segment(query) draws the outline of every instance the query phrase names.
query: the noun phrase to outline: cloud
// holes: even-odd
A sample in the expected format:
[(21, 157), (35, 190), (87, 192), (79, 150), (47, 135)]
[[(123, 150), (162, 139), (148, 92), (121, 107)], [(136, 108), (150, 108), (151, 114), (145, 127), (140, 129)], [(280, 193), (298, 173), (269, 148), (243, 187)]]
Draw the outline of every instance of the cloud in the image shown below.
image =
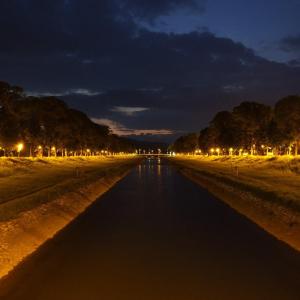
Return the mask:
[(120, 136), (137, 136), (158, 135), (173, 135), (175, 132), (171, 130), (167, 129), (136, 129), (128, 128), (122, 124), (113, 120), (104, 118), (92, 118), (91, 120), (95, 123), (108, 126), (114, 134), (116, 134)]
[(229, 85), (223, 86), (224, 91), (227, 92), (231, 93), (232, 92), (237, 92), (242, 91), (244, 87), (240, 85), (236, 85), (232, 84), (234, 85)]
[(143, 107), (132, 107), (116, 106), (111, 109), (112, 112), (115, 112), (123, 114), (127, 116), (133, 116), (140, 112), (144, 112), (149, 110), (149, 108)]
[(300, 34), (294, 36), (290, 36), (283, 38), (280, 42), (280, 47), (283, 51), (290, 52), (296, 52), (300, 53)]
[(104, 92), (94, 91), (87, 89), (77, 88), (79, 89), (73, 89), (61, 92), (43, 92), (29, 91), (28, 90), (27, 95), (32, 96), (43, 97), (43, 96), (62, 97), (73, 95), (77, 95), (86, 96), (90, 97), (100, 95)]
[[(177, 9), (183, 7), (201, 14), (206, 1), (178, 0), (73, 0), (68, 2), (60, 0), (27, 0), (25, 1), (0, 1), (0, 34), (3, 41), (0, 50), (0, 79), (22, 86), (36, 95), (50, 95), (62, 97), (70, 106), (84, 111), (89, 115), (100, 119), (105, 118), (118, 121), (120, 132), (139, 130), (143, 133), (152, 133), (143, 128), (167, 128), (176, 132), (181, 128), (187, 131), (194, 131), (206, 125), (216, 111), (227, 109), (244, 100), (271, 103), (288, 94), (300, 94), (300, 70), (297, 60), (290, 65), (271, 62), (256, 55), (254, 51), (228, 38), (222, 38), (207, 31), (181, 34), (169, 34), (147, 30), (139, 24), (151, 21), (162, 15), (171, 14)], [(297, 48), (297, 39), (285, 39), (284, 44), (293, 45), (293, 49)], [(196, 11), (196, 4), (200, 2), (200, 10)]]
[(196, 0), (150, 0), (152, 1), (146, 0), (122, 0), (124, 1), (119, 1), (122, 9), (124, 9), (134, 16), (145, 19), (151, 20), (159, 16), (167, 15), (171, 12), (180, 9), (186, 9), (191, 12), (196, 13), (202, 13), (205, 9), (206, 1)]
[(300, 67), (300, 59), (294, 59), (292, 60), (291, 60), (288, 62), (289, 66), (294, 67)]
[(69, 93), (70, 94), (80, 95), (91, 96), (101, 95), (103, 92), (94, 91), (87, 89), (72, 89), (74, 90), (70, 90)]

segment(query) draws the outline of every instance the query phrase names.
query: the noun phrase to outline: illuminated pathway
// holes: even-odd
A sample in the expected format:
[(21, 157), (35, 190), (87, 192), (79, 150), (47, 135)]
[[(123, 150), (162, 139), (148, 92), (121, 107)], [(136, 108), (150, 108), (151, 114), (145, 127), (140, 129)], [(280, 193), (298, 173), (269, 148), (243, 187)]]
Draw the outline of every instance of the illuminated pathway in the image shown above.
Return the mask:
[(300, 255), (275, 239), (213, 197), (193, 183), (183, 177), (167, 164), (158, 165), (156, 160), (146, 161), (103, 197), (85, 213), (23, 264), (4, 282), (0, 286), (0, 299), (60, 300), (112, 300), (236, 300), (254, 299), (275, 300), (300, 299)]

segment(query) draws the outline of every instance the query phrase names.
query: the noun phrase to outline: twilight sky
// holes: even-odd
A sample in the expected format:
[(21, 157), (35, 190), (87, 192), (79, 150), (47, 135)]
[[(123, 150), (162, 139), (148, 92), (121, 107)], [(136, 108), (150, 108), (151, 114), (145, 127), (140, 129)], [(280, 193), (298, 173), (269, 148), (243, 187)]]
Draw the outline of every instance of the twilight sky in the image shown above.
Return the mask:
[(300, 0), (140, 0), (0, 0), (0, 80), (23, 86), (28, 93), (35, 95), (56, 95), (68, 102), (71, 106), (86, 112), (95, 122), (107, 124), (119, 135), (141, 135), (146, 139), (157, 139), (171, 141), (176, 135), (191, 131), (198, 131), (205, 126), (217, 111), (231, 108), (242, 101), (258, 101), (273, 105), (282, 96), (300, 93)]

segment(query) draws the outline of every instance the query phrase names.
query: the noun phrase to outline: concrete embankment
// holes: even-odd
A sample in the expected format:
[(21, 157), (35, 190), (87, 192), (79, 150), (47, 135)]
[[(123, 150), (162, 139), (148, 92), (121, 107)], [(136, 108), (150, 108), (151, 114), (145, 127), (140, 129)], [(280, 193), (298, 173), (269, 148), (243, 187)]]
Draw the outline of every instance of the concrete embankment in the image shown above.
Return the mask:
[[(74, 181), (71, 188), (69, 181), (64, 186), (61, 181), (58, 185), (59, 194), (55, 185), (45, 188), (46, 192), (42, 189), (25, 196), (0, 204), (0, 211), (4, 206), (1, 216), (0, 227), (0, 278), (8, 274), (16, 265), (33, 252), (46, 241), (51, 238), (91, 205), (97, 199), (117, 182), (124, 177), (137, 162), (135, 159), (131, 159), (125, 163), (116, 163), (110, 166), (108, 172), (93, 172), (86, 178), (81, 179), (80, 177)], [(5, 210), (11, 215), (13, 210), (19, 212), (12, 217), (7, 219), (3, 218)], [(32, 202), (32, 199), (36, 200), (39, 197), (43, 197), (48, 194), (52, 196), (48, 199), (43, 199), (39, 202)], [(31, 201), (30, 208), (31, 209), (23, 209), (23, 205), (26, 208), (26, 203)], [(10, 205), (10, 210), (4, 207)], [(84, 183), (79, 184), (82, 180)]]
[(300, 251), (300, 214), (299, 199), (297, 195), (299, 191), (295, 186), (299, 180), (299, 174), (293, 172), (285, 173), (278, 173), (276, 169), (276, 163), (281, 164), (280, 171), (287, 169), (282, 167), (286, 162), (284, 161), (272, 162), (265, 159), (256, 159), (256, 161), (245, 160), (247, 159), (237, 161), (231, 160), (230, 165), (225, 160), (217, 159), (195, 159), (177, 158), (172, 160), (179, 168), (181, 173), (207, 190), (218, 198), (280, 240), (288, 244), (295, 249)]

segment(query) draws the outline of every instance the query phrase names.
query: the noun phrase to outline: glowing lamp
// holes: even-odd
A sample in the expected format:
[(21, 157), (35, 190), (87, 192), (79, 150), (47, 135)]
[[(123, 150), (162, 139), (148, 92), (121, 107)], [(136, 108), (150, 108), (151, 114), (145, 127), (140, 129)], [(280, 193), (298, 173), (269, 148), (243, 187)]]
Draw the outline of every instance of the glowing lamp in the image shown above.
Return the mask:
[(17, 152), (21, 152), (24, 148), (24, 145), (21, 143), (20, 142), (17, 146)]

